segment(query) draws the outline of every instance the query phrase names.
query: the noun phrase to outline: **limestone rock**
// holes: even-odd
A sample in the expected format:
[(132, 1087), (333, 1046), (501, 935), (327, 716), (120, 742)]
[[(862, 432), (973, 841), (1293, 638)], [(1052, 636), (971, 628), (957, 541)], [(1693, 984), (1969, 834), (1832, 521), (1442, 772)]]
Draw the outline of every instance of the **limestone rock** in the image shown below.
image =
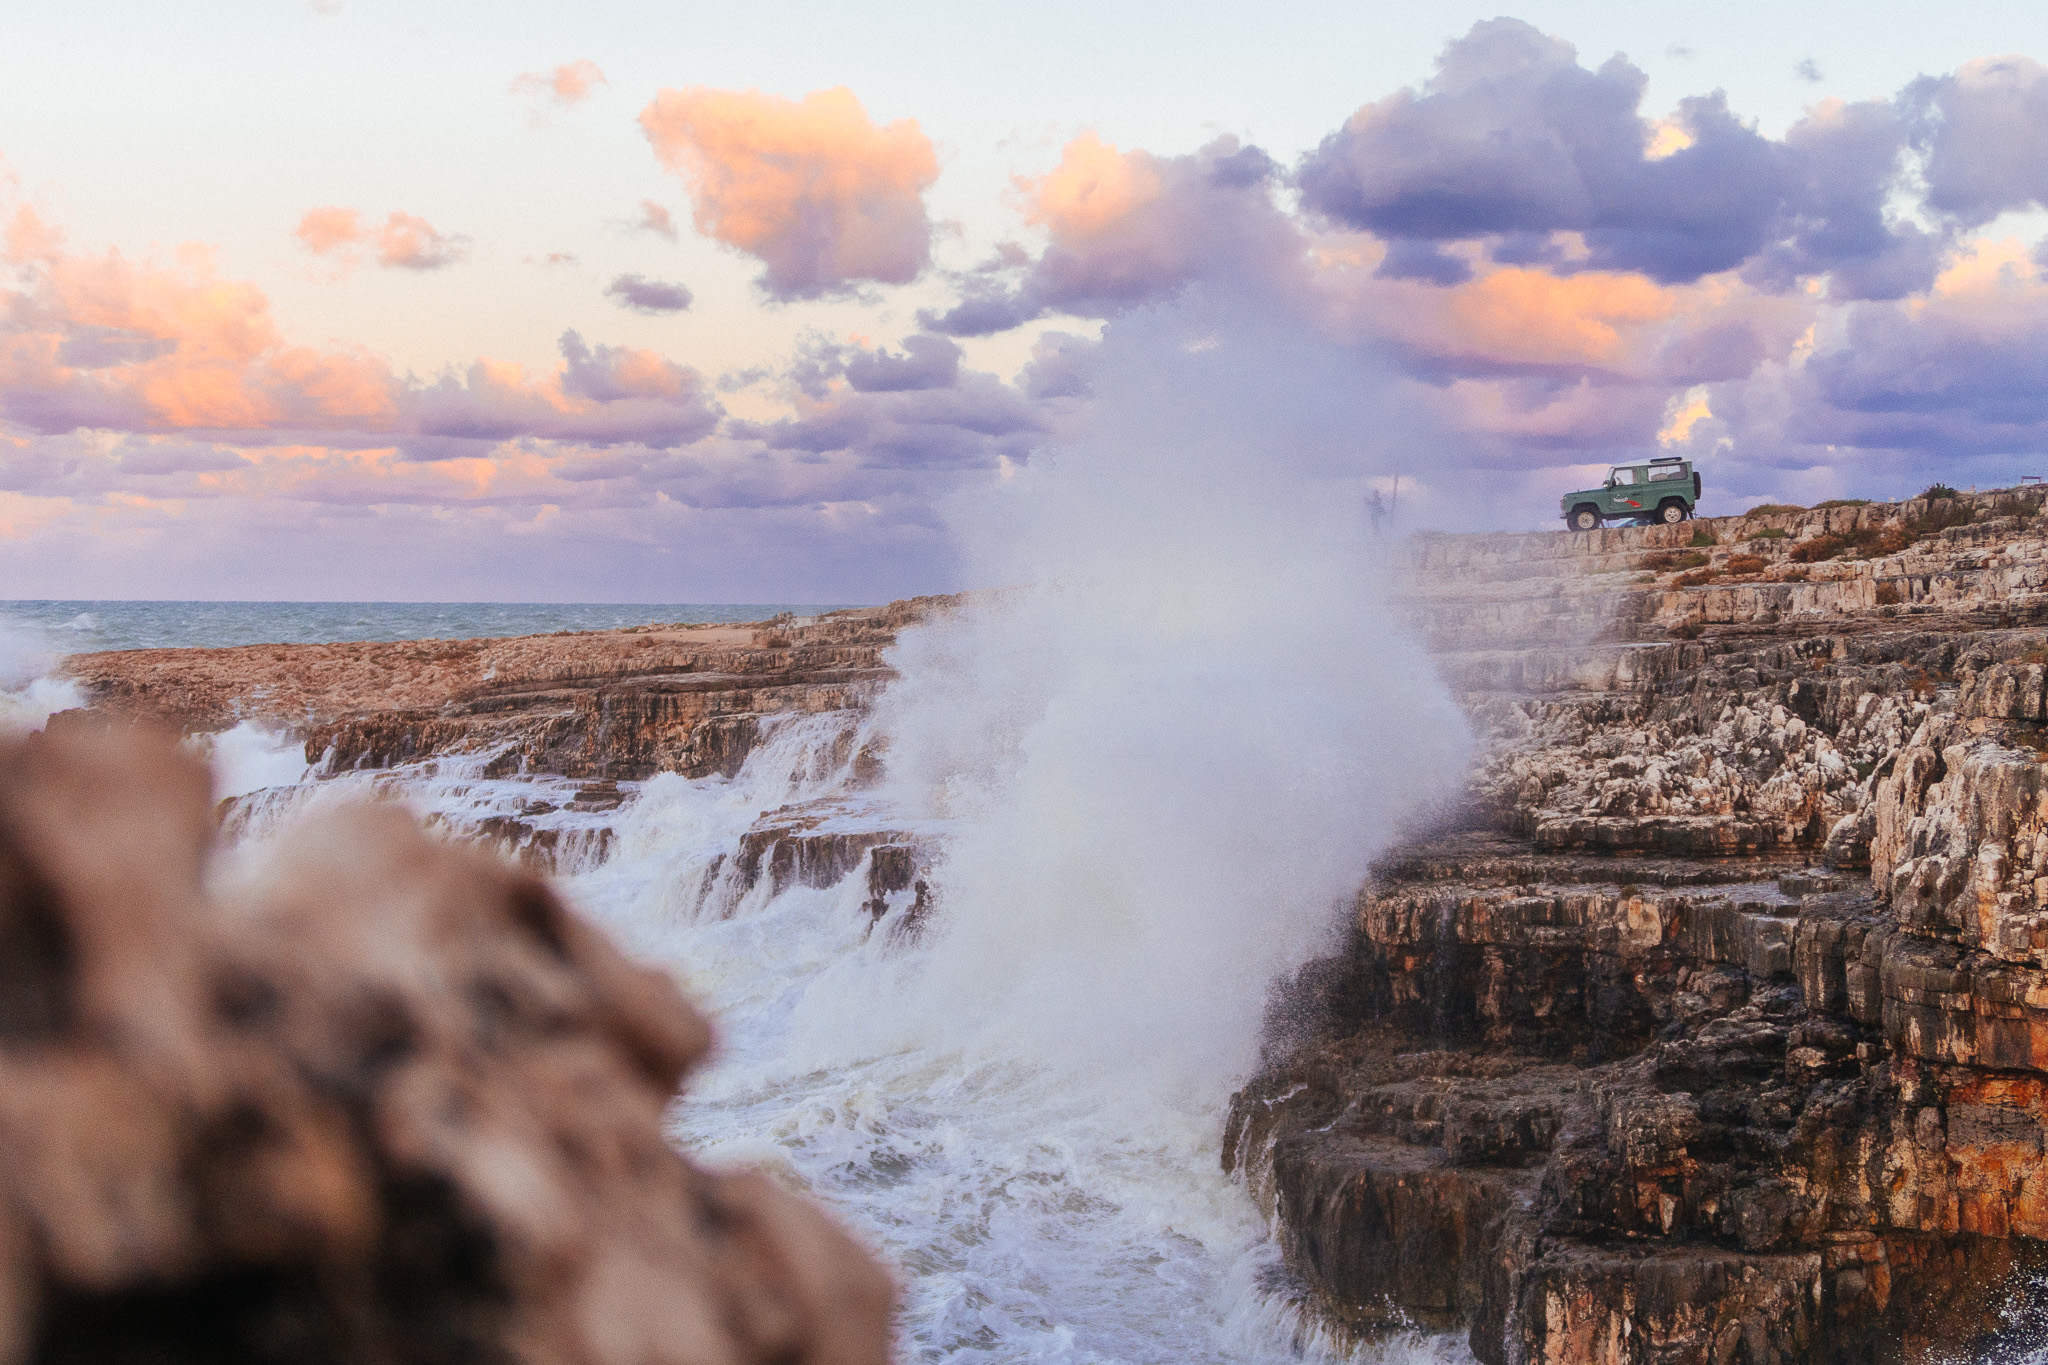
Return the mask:
[(382, 768), (448, 754), (489, 755), (492, 773), (543, 772), (581, 778), (637, 780), (665, 770), (692, 776), (737, 772), (769, 716), (838, 710), (863, 704), (891, 674), (880, 654), (902, 628), (952, 604), (952, 598), (924, 598), (832, 613), (807, 621), (730, 626), (659, 626), (511, 638), (140, 650), (71, 656), (64, 665), (102, 714), (147, 720), (191, 733), (223, 730), (242, 720), (257, 720), (304, 739), (307, 760), (337, 769)]
[(1266, 1066), (1233, 1101), (1223, 1156), (1273, 1213), (1284, 1253), (1331, 1324), (1356, 1334), (1401, 1321), (1463, 1326), (1486, 1365), (1936, 1362), (2048, 1344), (2048, 1312), (2024, 1309), (2048, 1252), (2048, 683), (2048, 523), (2039, 489), (1582, 534), (1432, 537), (1417, 548), (1407, 600), (1480, 735), (1469, 824), (1390, 857), (1356, 902), (1346, 951), (1306, 970), (1270, 1033)]

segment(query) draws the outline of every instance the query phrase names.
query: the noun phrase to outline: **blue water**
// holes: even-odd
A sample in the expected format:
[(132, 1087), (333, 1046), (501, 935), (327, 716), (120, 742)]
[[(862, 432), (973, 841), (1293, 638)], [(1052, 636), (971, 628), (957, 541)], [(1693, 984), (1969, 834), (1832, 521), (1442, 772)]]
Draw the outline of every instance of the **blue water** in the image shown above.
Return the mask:
[(853, 604), (700, 604), (369, 602), (70, 601), (0, 600), (0, 629), (37, 636), (48, 650), (59, 654), (142, 648), (215, 647), (263, 644), (499, 637), (567, 631), (605, 630), (658, 622), (721, 623), (760, 621), (786, 611), (803, 617)]

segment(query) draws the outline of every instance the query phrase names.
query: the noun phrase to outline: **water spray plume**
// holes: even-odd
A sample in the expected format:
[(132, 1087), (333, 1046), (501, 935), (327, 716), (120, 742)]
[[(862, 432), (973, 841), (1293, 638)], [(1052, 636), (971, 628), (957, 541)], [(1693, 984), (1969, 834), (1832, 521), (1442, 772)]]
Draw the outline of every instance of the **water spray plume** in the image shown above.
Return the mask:
[[(1464, 720), (1388, 607), (1386, 569), (1358, 510), (1367, 480), (1412, 455), (1426, 431), (1401, 410), (1366, 358), (1298, 331), (1238, 326), (1228, 310), (1198, 298), (1122, 320), (1109, 329), (1096, 365), (1096, 421), (961, 519), (973, 566), (985, 581), (1019, 584), (903, 637), (894, 659), (903, 676), (879, 707), (894, 798), (908, 808), (957, 821), (935, 878), (944, 910), (918, 994), (960, 1039), (1098, 1073), (1120, 1091), (1150, 1081), (1218, 1098), (1252, 1063), (1268, 986), (1332, 939), (1340, 902), (1363, 881), (1372, 858), (1457, 787), (1469, 740)], [(1360, 459), (1361, 395), (1378, 448)]]

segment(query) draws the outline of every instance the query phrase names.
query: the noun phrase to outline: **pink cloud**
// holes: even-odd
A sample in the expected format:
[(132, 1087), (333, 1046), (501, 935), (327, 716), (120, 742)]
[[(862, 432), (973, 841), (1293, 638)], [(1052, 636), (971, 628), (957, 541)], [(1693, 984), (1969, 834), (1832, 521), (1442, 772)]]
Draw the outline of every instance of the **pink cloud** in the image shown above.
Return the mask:
[(332, 206), (310, 209), (293, 233), (305, 249), (314, 255), (331, 257), (350, 267), (371, 254), (382, 267), (423, 271), (440, 269), (458, 262), (467, 253), (468, 238), (442, 233), (422, 217), (394, 210), (382, 225), (371, 227), (355, 209)]
[(665, 207), (651, 200), (643, 200), (640, 205), (641, 217), (631, 226), (636, 230), (645, 231), (672, 241), (678, 240), (679, 235), (670, 211)]
[[(4, 234), (16, 284), (0, 292), (0, 418), (45, 434), (87, 429), (139, 432), (323, 432), (400, 438), (434, 454), (457, 444), (531, 438), (671, 447), (702, 439), (716, 427), (721, 412), (696, 373), (649, 352), (586, 345), (573, 332), (563, 335), (561, 366), (539, 375), (487, 359), (424, 384), (395, 376), (384, 361), (359, 348), (294, 346), (280, 333), (263, 292), (250, 283), (221, 279), (204, 247), (182, 247), (171, 262), (132, 260), (115, 250), (100, 256), (74, 255), (32, 210), (20, 208)], [(399, 266), (435, 250), (435, 240), (401, 214), (377, 233), (349, 223), (346, 210), (319, 210), (302, 225), (301, 240), (373, 248)]]
[(330, 206), (312, 209), (305, 214), (294, 234), (308, 251), (316, 255), (324, 255), (360, 241), (364, 234), (360, 214), (354, 209)]
[(467, 250), (467, 238), (444, 235), (421, 217), (394, 211), (377, 233), (375, 239), (378, 263), (386, 267), (425, 271), (442, 268), (461, 259)]
[(524, 72), (515, 77), (509, 85), (510, 94), (539, 101), (550, 100), (561, 106), (571, 106), (591, 97), (597, 86), (609, 84), (605, 74), (593, 61), (584, 58), (557, 66), (546, 72)]
[(922, 196), (939, 174), (932, 145), (911, 119), (876, 125), (848, 89), (819, 91), (797, 101), (759, 93), (694, 88), (661, 91), (638, 118), (662, 165), (682, 177), (690, 190), (697, 230), (760, 259), (767, 268), (760, 282), (769, 295), (786, 300), (838, 293), (865, 282), (901, 284), (916, 278), (928, 264), (931, 230)]

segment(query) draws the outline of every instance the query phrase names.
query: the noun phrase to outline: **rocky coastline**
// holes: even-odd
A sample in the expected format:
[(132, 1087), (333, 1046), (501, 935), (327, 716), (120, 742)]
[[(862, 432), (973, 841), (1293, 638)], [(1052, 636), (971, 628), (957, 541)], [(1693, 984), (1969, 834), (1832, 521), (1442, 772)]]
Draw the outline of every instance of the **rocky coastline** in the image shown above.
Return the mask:
[(1345, 952), (1309, 967), (1277, 1007), (1264, 1069), (1234, 1098), (1222, 1156), (1271, 1212), (1300, 1291), (1317, 1314), (1358, 1335), (1405, 1323), (1464, 1331), (1484, 1365), (1967, 1361), (2039, 1344), (2048, 1315), (2048, 948), (2047, 524), (2039, 488), (1575, 534), (1434, 537), (1416, 546), (1405, 603), (1481, 737), (1467, 821), (1389, 857), (1355, 904)]
[[(1273, 1218), (1294, 1293), (1311, 1316), (1355, 1337), (1406, 1326), (1463, 1332), (1484, 1365), (1763, 1365), (1767, 1362), (1943, 1362), (1992, 1358), (2048, 1328), (2048, 1034), (2048, 493), (2038, 488), (1590, 532), (1421, 537), (1406, 547), (1401, 607), (1479, 736), (1467, 805), (1458, 820), (1391, 854), (1355, 901), (1343, 952), (1312, 964), (1273, 1001), (1263, 1066), (1231, 1103), (1221, 1155)], [(948, 603), (926, 599), (804, 621), (476, 641), (85, 655), (70, 665), (97, 712), (203, 733), (249, 718), (292, 730), (328, 772), (468, 754), (490, 774), (551, 775), (576, 785), (561, 800), (600, 815), (620, 803), (619, 780), (734, 772), (774, 716), (858, 710), (890, 676), (881, 652), (900, 629)], [(906, 832), (799, 807), (766, 814), (736, 853), (741, 882), (825, 886), (865, 869), (875, 917), (911, 897), (923, 914), (927, 852)], [(547, 869), (566, 834), (511, 814), (458, 832)]]
[(694, 777), (735, 772), (760, 736), (764, 717), (857, 709), (891, 675), (879, 656), (898, 631), (953, 600), (920, 597), (883, 606), (742, 625), (663, 625), (504, 638), (115, 651), (71, 656), (65, 667), (97, 714), (197, 734), (251, 721), (303, 737), (307, 760), (329, 771), (376, 769), (450, 753), (489, 753), (491, 774), (540, 773), (601, 780), (641, 780), (663, 771)]

